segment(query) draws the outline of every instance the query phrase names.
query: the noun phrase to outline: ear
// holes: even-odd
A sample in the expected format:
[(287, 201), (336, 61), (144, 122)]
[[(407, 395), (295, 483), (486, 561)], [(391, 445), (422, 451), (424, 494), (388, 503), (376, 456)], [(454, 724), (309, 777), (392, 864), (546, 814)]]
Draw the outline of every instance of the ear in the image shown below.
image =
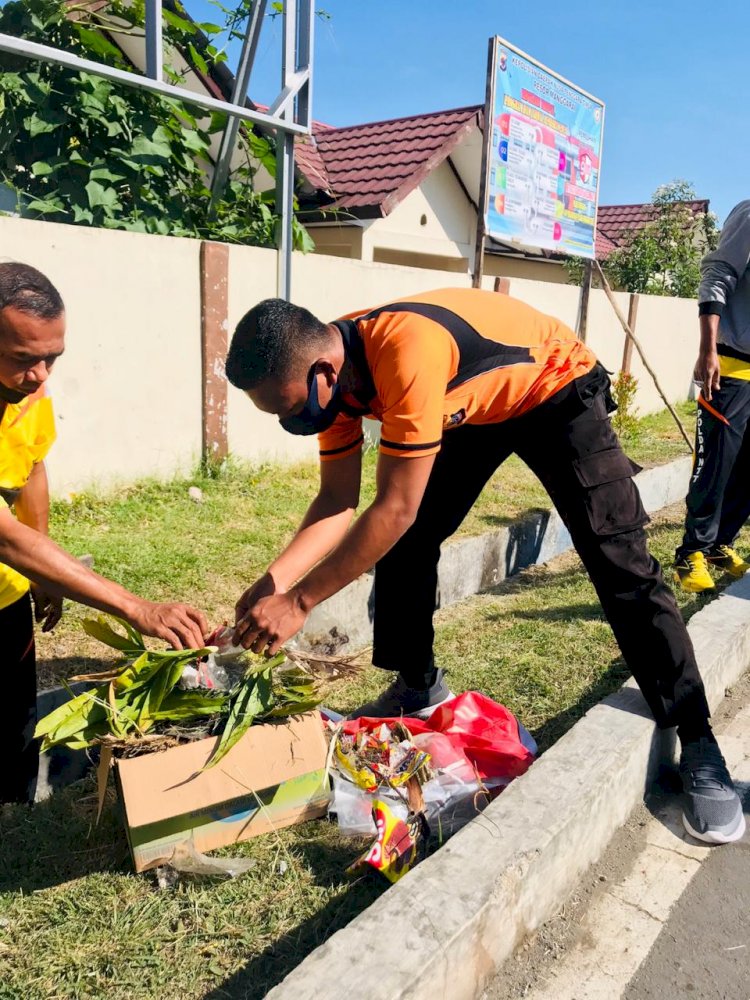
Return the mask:
[(330, 388), (338, 382), (338, 373), (334, 364), (328, 358), (319, 358), (315, 363), (315, 368), (316, 374), (323, 374), (327, 384)]

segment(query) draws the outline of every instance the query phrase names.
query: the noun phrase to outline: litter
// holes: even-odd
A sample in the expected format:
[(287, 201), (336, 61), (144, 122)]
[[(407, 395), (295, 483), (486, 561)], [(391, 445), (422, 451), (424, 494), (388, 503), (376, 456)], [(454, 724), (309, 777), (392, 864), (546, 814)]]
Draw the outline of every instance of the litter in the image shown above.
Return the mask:
[(370, 849), (348, 869), (357, 872), (368, 864), (394, 882), (423, 858), (430, 836), (440, 844), (476, 816), (508, 783), (528, 769), (538, 750), (532, 737), (505, 707), (476, 692), (466, 692), (443, 705), (428, 719), (362, 719), (341, 721), (333, 731), (332, 794), (328, 814), (335, 817), (342, 834), (377, 836)]

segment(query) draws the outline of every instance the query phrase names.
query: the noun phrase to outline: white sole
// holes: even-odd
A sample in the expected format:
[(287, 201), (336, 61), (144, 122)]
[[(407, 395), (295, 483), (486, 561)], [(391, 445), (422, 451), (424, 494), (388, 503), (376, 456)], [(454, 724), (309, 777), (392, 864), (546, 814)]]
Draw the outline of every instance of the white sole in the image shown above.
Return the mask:
[(715, 833), (708, 831), (705, 833), (700, 833), (693, 829), (683, 811), (682, 817), (684, 826), (687, 832), (696, 839), (702, 842), (717, 845), (735, 842), (741, 839), (745, 833), (746, 829), (746, 822), (744, 812), (740, 813), (739, 821), (734, 829), (728, 834)]
[(424, 720), (428, 719), (438, 708), (457, 697), (452, 692), (448, 692), (447, 696), (438, 703), (427, 708), (410, 713), (404, 715), (404, 718), (418, 718)]

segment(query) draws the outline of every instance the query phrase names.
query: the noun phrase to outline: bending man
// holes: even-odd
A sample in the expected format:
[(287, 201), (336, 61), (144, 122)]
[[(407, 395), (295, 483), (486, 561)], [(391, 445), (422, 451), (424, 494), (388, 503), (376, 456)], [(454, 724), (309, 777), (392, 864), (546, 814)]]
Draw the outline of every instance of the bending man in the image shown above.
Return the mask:
[[(372, 716), (427, 714), (451, 695), (433, 658), (433, 618), (440, 544), (457, 529), (492, 474), (510, 454), (516, 452), (542, 481), (566, 524), (592, 580), (624, 656), (660, 726), (677, 726), (683, 749), (681, 763), (685, 792), (685, 824), (691, 833), (711, 843), (738, 839), (744, 830), (743, 810), (711, 731), (708, 708), (689, 636), (657, 562), (647, 551), (644, 526), (648, 520), (631, 477), (638, 469), (622, 451), (607, 416), (612, 407), (608, 376), (589, 349), (561, 322), (509, 297), (479, 290), (446, 289), (414, 296), (323, 325), (306, 310), (272, 299), (251, 308), (236, 329), (227, 360), (227, 376), (259, 409), (278, 415), (287, 432), (320, 435), (321, 488), (292, 542), (238, 602), (238, 639), (255, 650), (273, 652), (301, 628), (311, 609), (375, 565), (374, 664), (398, 675), (381, 697), (358, 712)], [(349, 528), (359, 499), (363, 416), (382, 421), (376, 499)]]

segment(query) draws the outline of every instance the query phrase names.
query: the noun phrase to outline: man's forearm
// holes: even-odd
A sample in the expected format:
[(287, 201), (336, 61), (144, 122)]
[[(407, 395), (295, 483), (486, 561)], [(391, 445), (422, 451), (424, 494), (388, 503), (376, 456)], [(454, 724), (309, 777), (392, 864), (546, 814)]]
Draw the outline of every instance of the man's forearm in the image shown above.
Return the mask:
[(704, 314), (699, 317), (700, 333), (700, 350), (701, 354), (707, 354), (716, 352), (719, 323), (719, 316), (715, 314)]
[(354, 515), (354, 508), (332, 507), (323, 497), (319, 496), (312, 503), (293, 540), (267, 570), (273, 578), (278, 590), (287, 590), (339, 544), (345, 536)]
[(413, 519), (375, 501), (361, 516), (342, 541), (329, 556), (307, 574), (293, 589), (302, 608), (307, 612), (372, 568), (393, 546), (409, 527)]
[(99, 610), (128, 618), (140, 602), (138, 598), (119, 585), (102, 577), (88, 569), (44, 535), (17, 521), (6, 511), (0, 518), (0, 561), (10, 566), (44, 588), (50, 595), (69, 598)]
[(44, 463), (40, 463), (34, 467), (28, 481), (21, 491), (15, 503), (15, 511), (19, 522), (45, 535), (48, 535), (49, 519), (49, 491), (47, 475)]

